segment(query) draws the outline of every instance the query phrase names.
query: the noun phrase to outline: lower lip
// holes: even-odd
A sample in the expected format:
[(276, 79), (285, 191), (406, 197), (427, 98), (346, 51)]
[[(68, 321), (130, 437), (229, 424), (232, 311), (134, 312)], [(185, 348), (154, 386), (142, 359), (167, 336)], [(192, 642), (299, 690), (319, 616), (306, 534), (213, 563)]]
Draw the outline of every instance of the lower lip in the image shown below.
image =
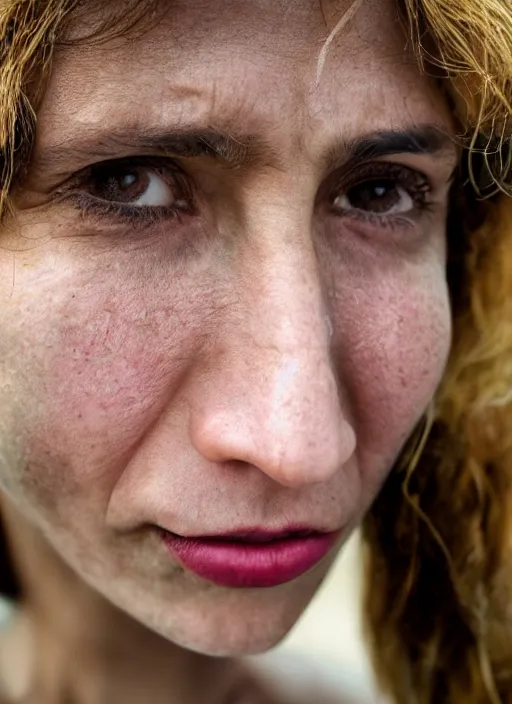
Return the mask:
[(290, 581), (306, 573), (323, 559), (333, 546), (339, 536), (339, 532), (334, 533), (314, 534), (304, 537), (279, 539), (262, 543), (208, 539), (184, 538), (168, 533), (163, 534), (164, 543), (173, 557), (177, 558), (180, 563), (202, 578), (221, 586), (241, 588), (262, 588), (273, 587)]

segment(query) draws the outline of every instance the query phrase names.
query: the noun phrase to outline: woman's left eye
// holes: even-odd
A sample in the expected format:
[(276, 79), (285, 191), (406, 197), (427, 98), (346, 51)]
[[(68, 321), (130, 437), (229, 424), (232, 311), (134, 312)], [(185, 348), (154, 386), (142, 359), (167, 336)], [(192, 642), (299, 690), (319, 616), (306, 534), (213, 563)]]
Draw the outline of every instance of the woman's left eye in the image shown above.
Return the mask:
[(354, 210), (383, 215), (404, 214), (411, 211), (415, 204), (412, 196), (405, 187), (397, 184), (395, 180), (389, 179), (377, 179), (366, 181), (350, 188), (334, 199), (333, 206), (335, 210), (346, 213)]
[(365, 164), (339, 179), (330, 190), (330, 207), (337, 216), (352, 216), (365, 219), (377, 220), (388, 223), (391, 219), (412, 214), (429, 208), (432, 191), (431, 183), (426, 175), (417, 170), (401, 164), (384, 162), (375, 162)]

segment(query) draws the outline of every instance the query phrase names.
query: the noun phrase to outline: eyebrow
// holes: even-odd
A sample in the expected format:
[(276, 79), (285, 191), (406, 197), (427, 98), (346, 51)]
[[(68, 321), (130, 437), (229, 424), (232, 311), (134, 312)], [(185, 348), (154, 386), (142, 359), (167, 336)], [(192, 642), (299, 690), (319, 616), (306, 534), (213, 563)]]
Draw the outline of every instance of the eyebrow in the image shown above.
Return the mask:
[(387, 130), (375, 132), (350, 141), (340, 146), (336, 146), (328, 152), (326, 159), (327, 170), (331, 170), (348, 161), (350, 165), (398, 154), (445, 155), (454, 155), (456, 151), (455, 142), (449, 134), (433, 124), (425, 124), (400, 130)]
[(55, 145), (40, 148), (34, 155), (31, 167), (39, 172), (69, 171), (70, 165), (86, 166), (97, 161), (123, 158), (119, 155), (132, 156), (147, 154), (157, 154), (182, 158), (209, 157), (235, 168), (242, 166), (248, 161), (251, 153), (270, 150), (252, 135), (242, 135), (238, 136), (208, 128), (203, 129), (185, 128), (165, 131), (141, 129), (134, 127), (103, 132), (95, 130), (78, 138), (71, 138)]
[[(210, 128), (186, 127), (179, 129), (164, 131), (155, 131), (133, 128), (86, 134), (81, 138), (72, 138), (55, 145), (41, 148), (34, 154), (32, 168), (38, 172), (66, 173), (74, 164), (74, 169), (90, 165), (95, 159), (99, 161), (113, 159), (150, 153), (183, 158), (208, 157), (232, 168), (239, 168), (248, 164), (258, 162), (281, 161), (275, 149), (255, 134), (234, 134)], [(438, 154), (442, 152), (454, 152), (454, 140), (436, 125), (426, 124), (398, 130), (376, 131), (351, 140), (339, 142), (324, 155), (325, 170), (331, 170), (345, 164), (353, 164), (399, 153), (420, 154)]]

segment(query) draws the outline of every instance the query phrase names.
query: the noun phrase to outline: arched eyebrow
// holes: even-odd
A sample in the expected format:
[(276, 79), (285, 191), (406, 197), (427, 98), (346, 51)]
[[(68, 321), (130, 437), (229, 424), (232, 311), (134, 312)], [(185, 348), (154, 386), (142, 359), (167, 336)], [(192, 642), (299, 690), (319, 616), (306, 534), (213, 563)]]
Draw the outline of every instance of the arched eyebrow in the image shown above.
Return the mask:
[[(275, 149), (255, 134), (235, 134), (210, 128), (186, 127), (161, 131), (127, 127), (127, 129), (91, 131), (62, 141), (55, 145), (41, 146), (35, 151), (30, 172), (56, 177), (99, 161), (146, 154), (185, 158), (207, 157), (235, 169), (252, 164), (271, 163), (279, 164), (282, 159)], [(452, 138), (436, 126), (426, 124), (398, 130), (378, 131), (365, 134), (349, 140), (340, 140), (323, 156), (324, 170), (328, 172), (338, 167), (401, 153), (416, 154), (439, 154), (443, 152), (455, 154), (456, 150)]]
[(208, 157), (234, 168), (239, 168), (262, 152), (269, 154), (271, 148), (253, 135), (236, 135), (210, 128), (183, 127), (166, 130), (150, 130), (133, 126), (124, 128), (99, 130), (95, 128), (61, 141), (54, 145), (42, 145), (35, 150), (31, 165), (31, 171), (40, 174), (50, 174), (55, 177), (100, 161), (114, 159), (126, 156), (153, 155), (187, 158)]
[(378, 131), (357, 138), (336, 146), (328, 152), (326, 159), (326, 170), (330, 171), (342, 164), (354, 164), (394, 155), (403, 154), (419, 154), (451, 157), (456, 158), (457, 150), (453, 137), (435, 125), (425, 124), (403, 129)]

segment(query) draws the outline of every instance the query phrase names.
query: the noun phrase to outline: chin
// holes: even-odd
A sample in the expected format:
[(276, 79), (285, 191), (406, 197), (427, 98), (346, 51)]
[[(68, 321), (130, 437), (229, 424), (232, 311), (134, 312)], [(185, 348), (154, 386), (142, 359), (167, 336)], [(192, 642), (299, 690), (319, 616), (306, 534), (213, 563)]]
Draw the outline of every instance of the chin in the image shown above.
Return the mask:
[(230, 658), (261, 654), (266, 652), (277, 646), (288, 633), (293, 624), (289, 628), (271, 627), (266, 629), (266, 631), (256, 632), (248, 629), (245, 623), (231, 624), (229, 628), (216, 633), (208, 632), (190, 632), (177, 634), (174, 630), (167, 635), (168, 639), (180, 647), (206, 656)]
[(121, 600), (115, 599), (118, 605), (133, 618), (167, 640), (179, 646), (208, 656), (225, 657), (260, 654), (276, 646), (291, 630), (310, 602), (325, 575), (317, 572), (278, 587), (263, 589), (233, 589), (219, 588), (214, 585), (202, 585), (198, 590), (190, 589), (176, 592), (169, 598), (148, 598), (148, 594), (126, 595)]
[(303, 595), (299, 598), (285, 598), (275, 590), (271, 589), (265, 594), (257, 594), (259, 590), (226, 596), (224, 602), (216, 600), (210, 605), (200, 605), (196, 603), (192, 609), (173, 609), (173, 615), (163, 629), (161, 619), (156, 625), (161, 635), (180, 646), (209, 656), (224, 657), (250, 655), (262, 653), (278, 645), (293, 627), (311, 600), (313, 594)]

